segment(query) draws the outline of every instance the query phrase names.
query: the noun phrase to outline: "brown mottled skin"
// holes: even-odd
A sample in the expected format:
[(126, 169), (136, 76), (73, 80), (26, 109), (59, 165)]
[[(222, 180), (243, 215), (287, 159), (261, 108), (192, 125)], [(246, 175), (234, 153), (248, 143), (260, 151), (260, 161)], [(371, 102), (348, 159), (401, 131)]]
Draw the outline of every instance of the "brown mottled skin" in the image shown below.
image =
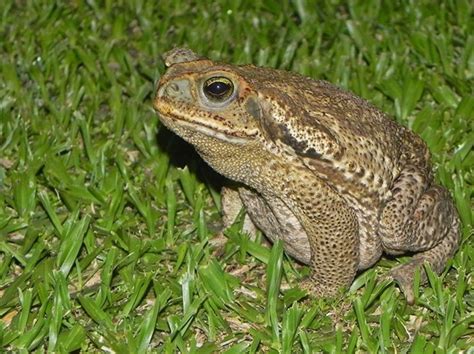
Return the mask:
[(313, 80), (293, 73), (250, 65), (240, 66), (217, 63), (199, 56), (187, 49), (176, 49), (164, 55), (168, 70), (160, 79), (154, 104), (164, 125), (193, 145), (206, 162), (219, 173), (241, 184), (238, 189), (224, 194), (223, 205), (234, 216), (244, 204), (251, 221), (247, 228), (258, 227), (272, 240), (282, 239), (287, 253), (302, 262), (311, 265), (313, 272), (305, 286), (317, 295), (332, 296), (342, 287), (350, 285), (358, 271), (374, 264), (384, 252), (391, 254), (415, 253), (411, 261), (392, 270), (392, 276), (399, 283), (409, 302), (413, 302), (412, 282), (415, 270), (426, 260), (437, 273), (442, 271), (448, 258), (456, 251), (459, 241), (459, 220), (448, 191), (434, 183), (426, 145), (418, 136), (390, 119), (366, 101), (327, 82)]

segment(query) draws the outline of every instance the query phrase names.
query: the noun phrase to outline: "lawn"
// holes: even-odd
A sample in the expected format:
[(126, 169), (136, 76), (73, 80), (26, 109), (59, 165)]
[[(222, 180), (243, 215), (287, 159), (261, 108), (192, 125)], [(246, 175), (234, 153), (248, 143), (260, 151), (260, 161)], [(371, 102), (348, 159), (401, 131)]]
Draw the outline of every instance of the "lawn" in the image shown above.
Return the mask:
[[(91, 1), (1, 0), (0, 13), (0, 351), (23, 352), (92, 352), (111, 351), (122, 353), (167, 352), (200, 353), (311, 352), (452, 353), (474, 347), (474, 242), (473, 231), (474, 139), (474, 34), (473, 5), (470, 0), (424, 1), (286, 1), (260, 0), (201, 2), (183, 1)], [(223, 182), (184, 141), (162, 128), (152, 106), (155, 82), (165, 70), (160, 55), (176, 46), (186, 46), (205, 56), (233, 63), (251, 63), (295, 71), (314, 78), (325, 79), (362, 96), (423, 137), (432, 152), (437, 180), (451, 191), (462, 221), (462, 245), (444, 273), (439, 277), (429, 272), (429, 284), (422, 286), (415, 282), (416, 303), (408, 306), (398, 287), (385, 277), (391, 268), (407, 258), (383, 258), (372, 268), (360, 274), (347, 292), (334, 299), (307, 298), (298, 285), (310, 270), (284, 255), (281, 243), (269, 248), (261, 234), (254, 241), (241, 232), (239, 220), (225, 232), (228, 242), (223, 255), (215, 256), (211, 240), (220, 232), (219, 187)]]

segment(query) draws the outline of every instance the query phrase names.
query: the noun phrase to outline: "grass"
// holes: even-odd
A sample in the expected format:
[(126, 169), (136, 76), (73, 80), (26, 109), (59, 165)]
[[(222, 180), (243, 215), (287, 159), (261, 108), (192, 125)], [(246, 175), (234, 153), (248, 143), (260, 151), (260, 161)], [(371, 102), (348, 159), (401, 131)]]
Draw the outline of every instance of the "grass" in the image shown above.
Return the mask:
[[(256, 0), (213, 3), (177, 1), (3, 1), (0, 10), (0, 345), (3, 351), (22, 352), (37, 351), (64, 352), (79, 351), (224, 353), (259, 352), (374, 352), (433, 353), (456, 352), (474, 347), (474, 253), (473, 236), (474, 53), (473, 6), (469, 0), (433, 2), (318, 1), (316, 6), (302, 0), (284, 2)], [(404, 259), (381, 259), (375, 267), (359, 275), (347, 293), (333, 300), (307, 299), (297, 284), (310, 271), (285, 256), (279, 243), (268, 249), (260, 236), (253, 241), (240, 232), (239, 222), (225, 232), (229, 240), (224, 256), (216, 258), (208, 241), (219, 231), (219, 179), (197, 156), (189, 146), (161, 128), (151, 105), (154, 83), (165, 69), (159, 55), (177, 45), (185, 45), (206, 56), (235, 63), (252, 63), (296, 71), (312, 77), (327, 79), (364, 97), (422, 136), (432, 150), (437, 179), (451, 191), (462, 221), (463, 240), (459, 251), (441, 277), (429, 272), (429, 285), (416, 285), (416, 304), (408, 307), (397, 286), (384, 278), (389, 269)]]

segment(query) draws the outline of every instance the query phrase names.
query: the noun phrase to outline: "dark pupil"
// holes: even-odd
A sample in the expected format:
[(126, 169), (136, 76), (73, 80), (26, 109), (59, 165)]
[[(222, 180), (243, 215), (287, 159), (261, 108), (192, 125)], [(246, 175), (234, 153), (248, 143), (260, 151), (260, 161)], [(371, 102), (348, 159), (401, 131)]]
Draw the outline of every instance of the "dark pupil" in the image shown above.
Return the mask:
[(209, 84), (206, 88), (207, 92), (211, 95), (216, 97), (220, 97), (224, 95), (231, 89), (230, 85), (224, 82), (220, 81), (216, 81)]

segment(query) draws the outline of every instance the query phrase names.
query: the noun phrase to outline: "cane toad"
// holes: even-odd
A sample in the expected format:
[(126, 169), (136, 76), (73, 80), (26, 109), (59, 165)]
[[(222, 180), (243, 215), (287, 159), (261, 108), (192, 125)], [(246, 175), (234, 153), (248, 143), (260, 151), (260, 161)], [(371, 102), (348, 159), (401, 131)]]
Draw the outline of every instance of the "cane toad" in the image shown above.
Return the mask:
[(249, 65), (239, 66), (220, 63), (201, 57), (189, 50), (177, 48), (164, 55), (167, 71), (160, 79), (154, 104), (163, 124), (192, 145), (207, 163), (219, 173), (240, 184), (236, 190), (224, 194), (224, 207), (229, 206), (235, 211), (244, 205), (252, 223), (272, 240), (282, 239), (286, 253), (313, 268), (310, 280), (306, 283), (316, 295), (332, 296), (342, 287), (350, 285), (357, 272), (373, 265), (384, 253), (398, 255), (405, 253), (414, 254), (410, 261), (393, 269), (390, 274), (399, 284), (409, 302), (414, 302), (412, 284), (415, 270), (426, 260), (437, 273), (442, 271), (448, 258), (456, 251), (459, 241), (459, 220), (449, 193), (433, 181), (429, 151), (421, 138), (392, 120), (366, 101), (325, 81), (313, 80), (294, 73)]

